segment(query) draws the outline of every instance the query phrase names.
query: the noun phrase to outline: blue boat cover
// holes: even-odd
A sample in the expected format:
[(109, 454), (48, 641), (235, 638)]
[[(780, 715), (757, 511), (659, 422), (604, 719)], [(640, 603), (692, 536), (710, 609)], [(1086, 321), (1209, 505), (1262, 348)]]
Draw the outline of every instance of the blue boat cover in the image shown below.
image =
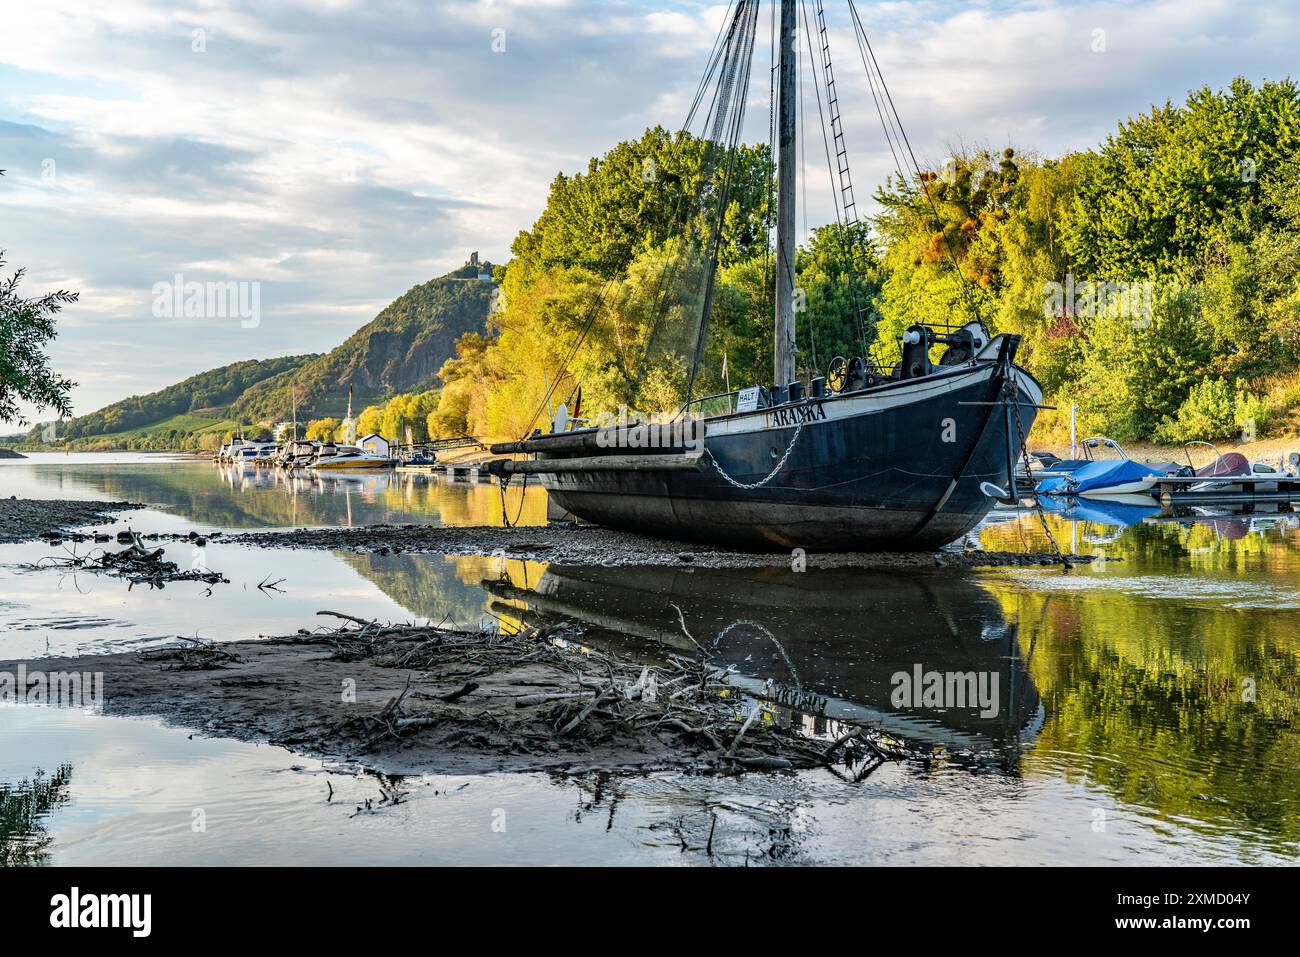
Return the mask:
[(1151, 465), (1139, 463), (1129, 459), (1092, 461), (1067, 475), (1045, 479), (1037, 485), (1037, 493), (1062, 495), (1101, 492), (1109, 488), (1140, 480), (1158, 472)]

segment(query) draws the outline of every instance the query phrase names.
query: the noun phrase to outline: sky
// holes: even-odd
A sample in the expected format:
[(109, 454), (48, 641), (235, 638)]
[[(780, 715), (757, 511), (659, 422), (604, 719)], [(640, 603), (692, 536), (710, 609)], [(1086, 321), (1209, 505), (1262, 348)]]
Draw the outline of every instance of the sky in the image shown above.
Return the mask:
[[(62, 315), (50, 354), (55, 370), (78, 381), (72, 400), (79, 415), (231, 361), (330, 350), (408, 288), (463, 264), (471, 251), (503, 263), (513, 238), (537, 219), (552, 179), (653, 125), (680, 127), (728, 4), (621, 0), (314, 0), (0, 0), (0, 240), (6, 272), (25, 266), (27, 296), (63, 287), (81, 295)], [(1202, 0), (915, 2), (856, 3), (918, 159), (937, 166), (957, 147), (990, 146), (1052, 156), (1102, 143), (1120, 120), (1206, 85), (1223, 88), (1238, 74), (1256, 82), (1288, 76), (1300, 47), (1296, 0)], [(824, 0), (854, 180), (861, 207), (893, 168), (848, 27), (845, 0)], [(834, 216), (819, 131), (807, 141), (807, 206), (798, 219), (814, 226)], [(209, 308), (189, 316), (170, 293), (178, 278), (242, 295), (243, 311)], [(747, 140), (765, 141), (768, 103), (767, 69), (755, 65)]]

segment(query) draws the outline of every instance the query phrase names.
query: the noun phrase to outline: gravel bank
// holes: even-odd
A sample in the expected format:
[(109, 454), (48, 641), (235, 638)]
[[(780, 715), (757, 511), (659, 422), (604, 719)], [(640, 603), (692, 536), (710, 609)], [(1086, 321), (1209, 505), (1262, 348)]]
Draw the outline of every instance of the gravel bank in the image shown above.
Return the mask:
[[(229, 534), (223, 541), (282, 548), (344, 550), (362, 553), (432, 553), (454, 555), (498, 555), (550, 563), (617, 566), (651, 565), (735, 568), (790, 566), (793, 559), (790, 551), (758, 553), (734, 551), (706, 545), (668, 541), (597, 527), (561, 525), (511, 528), (490, 526), (444, 527), (410, 524)], [(804, 559), (808, 568), (860, 567), (865, 568), (977, 567), (1050, 565), (1058, 561), (1052, 554), (969, 551), (888, 553), (876, 552), (809, 554)], [(1073, 556), (1069, 561), (1081, 564), (1091, 561), (1093, 556)]]
[(111, 513), (145, 507), (138, 503), (107, 501), (69, 501), (7, 498), (0, 498), (0, 544), (38, 539), (45, 532), (67, 533), (69, 529), (111, 522), (116, 517)]

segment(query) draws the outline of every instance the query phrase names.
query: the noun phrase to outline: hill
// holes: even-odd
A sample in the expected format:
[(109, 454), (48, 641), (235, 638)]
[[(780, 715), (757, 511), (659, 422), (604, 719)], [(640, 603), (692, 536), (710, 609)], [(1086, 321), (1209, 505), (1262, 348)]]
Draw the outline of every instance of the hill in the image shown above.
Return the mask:
[(455, 340), (467, 332), (484, 332), (496, 285), (477, 277), (492, 270), (491, 264), (469, 264), (444, 276), (415, 286), (387, 306), (372, 320), (330, 353), (243, 361), (204, 372), (153, 393), (131, 397), (58, 425), (52, 434), (45, 423), (33, 428), (18, 445), (24, 448), (48, 448), (50, 442), (83, 450), (216, 448), (224, 434), (242, 425), (270, 426), (289, 417), (296, 397), (299, 423), (329, 415), (340, 416), (346, 408), (349, 386), (354, 390), (354, 410), (359, 413), (369, 401), (401, 392), (424, 390), (437, 383), (437, 372), (454, 353)]
[[(130, 397), (83, 416), (76, 417), (56, 426), (52, 437), (41, 424), (28, 433), (26, 445), (41, 444), (43, 433), (61, 444), (71, 442), (84, 447), (91, 440), (133, 436), (140, 437), (156, 431), (185, 435), (219, 427), (224, 424), (225, 410), (251, 386), (295, 370), (317, 356), (304, 355), (259, 360), (244, 360), (201, 373), (153, 393)], [(133, 447), (152, 447), (137, 444)]]
[(412, 288), (393, 302), (337, 348), (302, 365), (298, 370), (252, 385), (231, 408), (232, 415), (245, 421), (262, 422), (285, 418), (296, 394), (299, 419), (341, 414), (346, 408), (348, 387), (354, 390), (354, 411), (358, 412), (370, 401), (399, 392), (418, 391), (436, 384), (438, 371), (453, 354), (455, 341), (466, 332), (483, 332), (496, 287), (492, 282), (476, 279), (480, 269), (491, 271), (490, 264), (468, 266)]

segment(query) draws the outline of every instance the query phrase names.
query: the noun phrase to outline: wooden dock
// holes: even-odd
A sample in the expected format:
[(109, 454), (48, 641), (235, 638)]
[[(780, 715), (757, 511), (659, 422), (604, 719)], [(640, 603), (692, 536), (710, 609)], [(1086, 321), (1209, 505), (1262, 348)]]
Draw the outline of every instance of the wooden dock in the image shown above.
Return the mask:
[(478, 463), (434, 463), (436, 464), (400, 465), (395, 468), (398, 473), (420, 475), (443, 475), (452, 480), (468, 482), (489, 482), (494, 479), (489, 473), (481, 469)]
[(1248, 512), (1257, 504), (1277, 505), (1280, 511), (1293, 511), (1295, 505), (1300, 503), (1300, 480), (1292, 476), (1263, 474), (1256, 477), (1234, 477), (1223, 481), (1219, 486), (1203, 489), (1193, 489), (1197, 485), (1202, 485), (1215, 480), (1193, 476), (1166, 476), (1159, 479), (1151, 491), (1152, 496), (1161, 507), (1162, 513), (1171, 515), (1178, 507), (1207, 506), (1226, 506)]

